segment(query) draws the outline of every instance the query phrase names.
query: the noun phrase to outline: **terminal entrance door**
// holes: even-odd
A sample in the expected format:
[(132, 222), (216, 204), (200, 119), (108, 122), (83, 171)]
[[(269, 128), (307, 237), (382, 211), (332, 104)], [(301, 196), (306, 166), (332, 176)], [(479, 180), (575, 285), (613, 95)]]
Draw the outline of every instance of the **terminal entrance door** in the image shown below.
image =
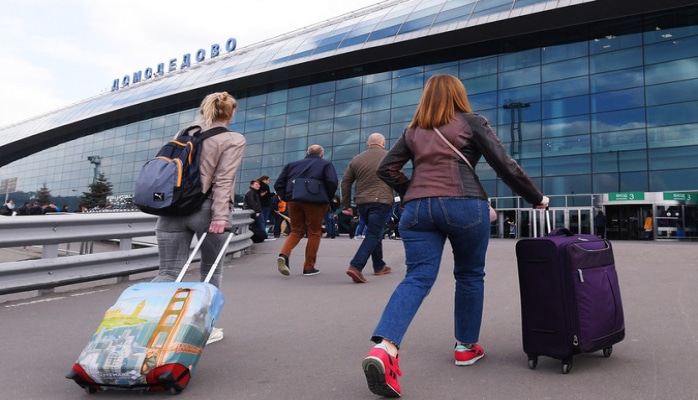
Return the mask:
[(644, 219), (652, 210), (652, 204), (640, 204), (636, 205), (605, 206), (605, 214), (607, 219), (606, 238), (613, 240), (635, 240), (639, 239), (643, 229)]
[[(568, 207), (564, 208), (549, 208), (550, 224), (551, 229), (562, 228), (566, 228), (576, 234), (587, 234), (591, 233), (592, 208), (573, 208)], [(538, 236), (547, 229), (545, 221), (542, 217), (541, 211), (537, 210), (534, 215), (534, 210), (522, 210), (518, 210), (519, 221), (521, 221), (519, 233), (521, 237), (533, 237), (533, 230), (532, 219), (535, 215), (539, 218), (537, 222), (538, 230)]]

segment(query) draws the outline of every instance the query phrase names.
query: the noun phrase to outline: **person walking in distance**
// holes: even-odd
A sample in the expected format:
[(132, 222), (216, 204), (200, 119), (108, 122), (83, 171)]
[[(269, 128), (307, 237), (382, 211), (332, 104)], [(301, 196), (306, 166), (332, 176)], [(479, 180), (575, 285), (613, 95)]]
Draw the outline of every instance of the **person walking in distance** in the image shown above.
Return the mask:
[[(485, 117), (472, 113), (463, 84), (456, 76), (440, 74), (431, 77), (427, 82), (412, 122), (382, 160), (377, 169), (378, 176), (392, 187), (403, 198), (404, 208), (399, 225), (405, 251), (406, 275), (393, 292), (371, 337), (375, 345), (361, 363), (369, 388), (373, 393), (388, 397), (401, 396), (399, 359), (398, 351), (408, 327), (437, 278), (445, 241), (449, 239), (454, 257), (453, 274), (455, 278), (454, 333), (456, 343), (454, 354), (456, 365), (471, 365), (484, 356), (485, 352), (479, 342), (484, 296), (485, 257), (490, 233), (488, 198), (473, 168), (482, 156), (498, 176), (513, 190), (538, 209), (548, 207), (549, 199), (543, 195), (507, 151)], [(413, 167), (412, 176), (406, 176), (402, 168), (409, 161)], [(449, 146), (448, 141), (467, 158), (468, 164)]]
[[(245, 137), (238, 133), (227, 131), (208, 138), (202, 142), (199, 169), (202, 185), (202, 193), (211, 189), (211, 193), (198, 211), (186, 216), (159, 216), (156, 225), (156, 235), (159, 253), (159, 270), (152, 282), (171, 282), (175, 281), (186, 261), (194, 234), (209, 231), (201, 247), (201, 280), (206, 277), (225, 241), (224, 230), (229, 224), (234, 196), (234, 188), (236, 173), (241, 163), (246, 143)], [(200, 124), (202, 132), (219, 127), (226, 128), (232, 121), (237, 104), (235, 99), (226, 92), (211, 93), (203, 99), (200, 108)], [(223, 267), (218, 266), (209, 282), (215, 286), (221, 288)], [(223, 330), (214, 327), (207, 342), (211, 343), (223, 339)]]
[(254, 223), (257, 227), (260, 232), (265, 232), (266, 224), (263, 220), (263, 213), (260, 194), (259, 195), (260, 186), (260, 182), (257, 180), (252, 180), (250, 183), (249, 188), (244, 197), (243, 209), (253, 210), (252, 218), (254, 219)]
[[(289, 261), (292, 251), (306, 234), (306, 226), (308, 238), (305, 250), (305, 258), (303, 266), (303, 276), (310, 276), (318, 274), (319, 270), (315, 268), (317, 255), (322, 234), (322, 224), (329, 206), (329, 201), (334, 195), (338, 186), (338, 179), (335, 167), (330, 161), (324, 159), (324, 150), (322, 146), (315, 144), (309, 147), (304, 158), (285, 165), (275, 183), (274, 188), (281, 199), (287, 202), (291, 227), (291, 232), (286, 238), (277, 258), (277, 266), (280, 273), (284, 275), (290, 275), (290, 265)], [(319, 202), (301, 201), (293, 197), (295, 180), (300, 181), (300, 177), (316, 179), (323, 182), (327, 196), (321, 200), (312, 200)]]
[(379, 276), (392, 272), (383, 259), (382, 240), (384, 236), (384, 230), (392, 209), (394, 198), (393, 189), (376, 176), (376, 169), (380, 162), (387, 152), (385, 148), (386, 139), (381, 133), (373, 133), (368, 137), (366, 150), (353, 158), (345, 170), (341, 183), (342, 212), (352, 216), (351, 198), (352, 186), (356, 181), (355, 200), (360, 220), (364, 221), (366, 228), (364, 238), (350, 263), (349, 268), (345, 273), (356, 283), (363, 283), (367, 282), (362, 272), (369, 258), (371, 258), (374, 275)]

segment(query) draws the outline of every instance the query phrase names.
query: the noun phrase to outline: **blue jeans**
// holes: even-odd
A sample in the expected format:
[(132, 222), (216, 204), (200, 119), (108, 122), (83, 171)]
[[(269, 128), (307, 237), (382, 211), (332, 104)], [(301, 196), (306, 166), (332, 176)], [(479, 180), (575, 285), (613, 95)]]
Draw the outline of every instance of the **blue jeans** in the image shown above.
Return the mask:
[(336, 227), (336, 223), (335, 214), (332, 210), (328, 210), (325, 217), (325, 222), (327, 237), (330, 238), (334, 238), (336, 237), (338, 233)]
[(484, 299), (484, 275), (485, 257), (489, 239), (489, 214), (487, 201), (478, 199), (450, 197), (434, 197), (413, 200), (406, 203), (399, 225), (406, 256), (406, 276), (395, 289), (372, 336), (373, 341), (379, 343), (383, 338), (399, 346), (409, 325), (417, 312), (423, 300), (429, 293), (439, 272), (445, 239), (449, 239), (454, 254), (455, 300), (454, 315), (456, 340), (463, 343), (477, 343), (479, 339)]
[(359, 218), (358, 224), (354, 233), (354, 236), (361, 236), (365, 235), (366, 229), (365, 221), (360, 217)]
[(350, 262), (350, 266), (362, 271), (368, 261), (371, 256), (374, 272), (382, 270), (386, 264), (383, 260), (382, 239), (383, 239), (385, 226), (390, 214), (392, 207), (391, 205), (376, 203), (367, 203), (357, 205), (360, 221), (364, 221), (366, 227), (365, 232), (365, 236), (353, 258)]

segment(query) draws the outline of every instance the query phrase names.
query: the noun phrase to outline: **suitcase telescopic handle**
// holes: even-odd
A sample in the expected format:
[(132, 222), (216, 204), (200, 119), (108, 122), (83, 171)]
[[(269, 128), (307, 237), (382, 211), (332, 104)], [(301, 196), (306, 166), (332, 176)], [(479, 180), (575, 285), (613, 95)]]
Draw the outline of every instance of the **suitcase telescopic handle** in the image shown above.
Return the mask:
[[(538, 218), (537, 211), (540, 210), (533, 205), (533, 216), (532, 220), (533, 224), (533, 237), (538, 237), (538, 225), (537, 227)], [(551, 228), (550, 219), (550, 214), (549, 207), (544, 208), (544, 218), (546, 225), (548, 234), (552, 232)], [(545, 236), (546, 232), (544, 234), (540, 236)]]
[[(215, 261), (211, 267), (204, 281), (205, 282), (209, 282), (219, 263), (225, 253), (230, 242), (235, 234), (237, 229), (226, 227), (223, 232), (229, 232), (229, 233)], [(183, 279), (185, 274), (208, 234), (205, 230), (198, 239), (194, 248), (191, 252), (188, 258), (175, 281), (180, 283)]]

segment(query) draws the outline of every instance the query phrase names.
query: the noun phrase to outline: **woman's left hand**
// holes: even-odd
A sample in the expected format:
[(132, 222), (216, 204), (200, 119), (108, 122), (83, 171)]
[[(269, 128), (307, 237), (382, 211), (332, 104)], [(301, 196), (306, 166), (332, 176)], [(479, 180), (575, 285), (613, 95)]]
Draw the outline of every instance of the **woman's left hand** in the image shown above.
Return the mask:
[(211, 221), (208, 231), (209, 233), (216, 234), (220, 234), (224, 233), (224, 230), (227, 224), (227, 221)]

